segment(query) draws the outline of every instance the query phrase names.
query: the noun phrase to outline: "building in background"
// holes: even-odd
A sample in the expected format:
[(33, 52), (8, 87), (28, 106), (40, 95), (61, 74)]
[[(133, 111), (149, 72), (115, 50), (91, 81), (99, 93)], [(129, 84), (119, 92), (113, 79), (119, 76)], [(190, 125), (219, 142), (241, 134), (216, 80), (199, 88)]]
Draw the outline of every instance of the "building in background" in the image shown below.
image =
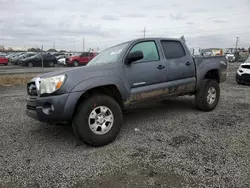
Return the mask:
[(201, 55), (204, 56), (218, 56), (223, 55), (223, 49), (219, 48), (209, 48), (207, 49), (202, 49), (201, 51)]

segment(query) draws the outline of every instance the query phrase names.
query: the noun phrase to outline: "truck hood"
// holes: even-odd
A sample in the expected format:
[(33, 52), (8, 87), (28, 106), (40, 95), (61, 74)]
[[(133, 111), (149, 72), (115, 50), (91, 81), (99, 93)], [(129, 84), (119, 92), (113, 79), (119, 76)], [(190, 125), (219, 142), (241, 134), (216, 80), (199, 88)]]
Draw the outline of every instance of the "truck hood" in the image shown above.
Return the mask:
[(59, 75), (64, 74), (68, 77), (66, 78), (69, 79), (75, 83), (76, 84), (82, 81), (93, 77), (105, 75), (113, 75), (113, 72), (115, 71), (111, 70), (115, 67), (117, 67), (118, 63), (117, 62), (115, 63), (111, 63), (99, 65), (89, 65), (81, 67), (69, 68), (67, 68), (57, 71), (46, 73), (39, 76), (41, 78), (45, 78)]
[(90, 65), (82, 67), (70, 68), (65, 69), (58, 71), (47, 73), (39, 76), (37, 77), (44, 78), (60, 75), (63, 74), (67, 76), (66, 80), (63, 86), (60, 90), (63, 93), (67, 93), (71, 92), (74, 87), (85, 80), (97, 77), (107, 76), (119, 76), (121, 75), (116, 75), (114, 74), (118, 72), (114, 69), (117, 69), (119, 65), (119, 64), (117, 61), (116, 63), (112, 63), (99, 65)]

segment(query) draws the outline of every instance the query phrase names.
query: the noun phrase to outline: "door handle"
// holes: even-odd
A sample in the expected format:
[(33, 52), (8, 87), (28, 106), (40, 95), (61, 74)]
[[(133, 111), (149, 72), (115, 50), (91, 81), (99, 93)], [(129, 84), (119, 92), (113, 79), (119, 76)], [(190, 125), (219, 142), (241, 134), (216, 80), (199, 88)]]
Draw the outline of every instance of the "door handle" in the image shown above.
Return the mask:
[(192, 64), (189, 62), (184, 63), (188, 66)]
[(166, 67), (162, 65), (158, 65), (157, 68), (157, 69), (161, 70), (162, 69)]

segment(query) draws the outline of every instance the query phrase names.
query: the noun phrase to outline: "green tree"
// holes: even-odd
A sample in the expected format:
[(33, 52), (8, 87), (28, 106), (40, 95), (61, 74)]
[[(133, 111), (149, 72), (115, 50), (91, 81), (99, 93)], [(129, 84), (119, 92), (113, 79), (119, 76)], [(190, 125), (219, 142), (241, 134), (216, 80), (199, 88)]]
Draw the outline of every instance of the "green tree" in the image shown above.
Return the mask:
[(52, 48), (46, 51), (50, 52), (57, 52), (57, 50)]
[(248, 49), (248, 50), (250, 54), (250, 46)]
[(60, 52), (64, 53), (65, 52), (67, 51), (65, 50), (60, 50)]
[(42, 50), (39, 48), (30, 48), (28, 49), (27, 50), (27, 51), (32, 52), (40, 52)]

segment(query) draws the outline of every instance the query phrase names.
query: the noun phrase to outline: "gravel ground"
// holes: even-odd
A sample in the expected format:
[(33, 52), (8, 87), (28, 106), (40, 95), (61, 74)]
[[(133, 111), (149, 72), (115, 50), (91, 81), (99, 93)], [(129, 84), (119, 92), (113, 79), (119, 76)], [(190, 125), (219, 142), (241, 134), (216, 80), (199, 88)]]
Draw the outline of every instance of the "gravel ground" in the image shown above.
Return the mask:
[(148, 104), (129, 111), (124, 115), (125, 121), (121, 132), (116, 141), (104, 147), (96, 148), (77, 143), (70, 127), (64, 126), (49, 125), (37, 122), (27, 117), (24, 112), (26, 95), (25, 86), (17, 87), (1, 88), (0, 93), (0, 120), (1, 124), (0, 139), (0, 187), (85, 187), (134, 187), (233, 187), (250, 188), (250, 86), (236, 85), (234, 78), (238, 63), (230, 64), (228, 81), (221, 85), (221, 99), (217, 108), (212, 112), (202, 112), (195, 109), (193, 102), (193, 97), (183, 97), (172, 99), (159, 103)]

